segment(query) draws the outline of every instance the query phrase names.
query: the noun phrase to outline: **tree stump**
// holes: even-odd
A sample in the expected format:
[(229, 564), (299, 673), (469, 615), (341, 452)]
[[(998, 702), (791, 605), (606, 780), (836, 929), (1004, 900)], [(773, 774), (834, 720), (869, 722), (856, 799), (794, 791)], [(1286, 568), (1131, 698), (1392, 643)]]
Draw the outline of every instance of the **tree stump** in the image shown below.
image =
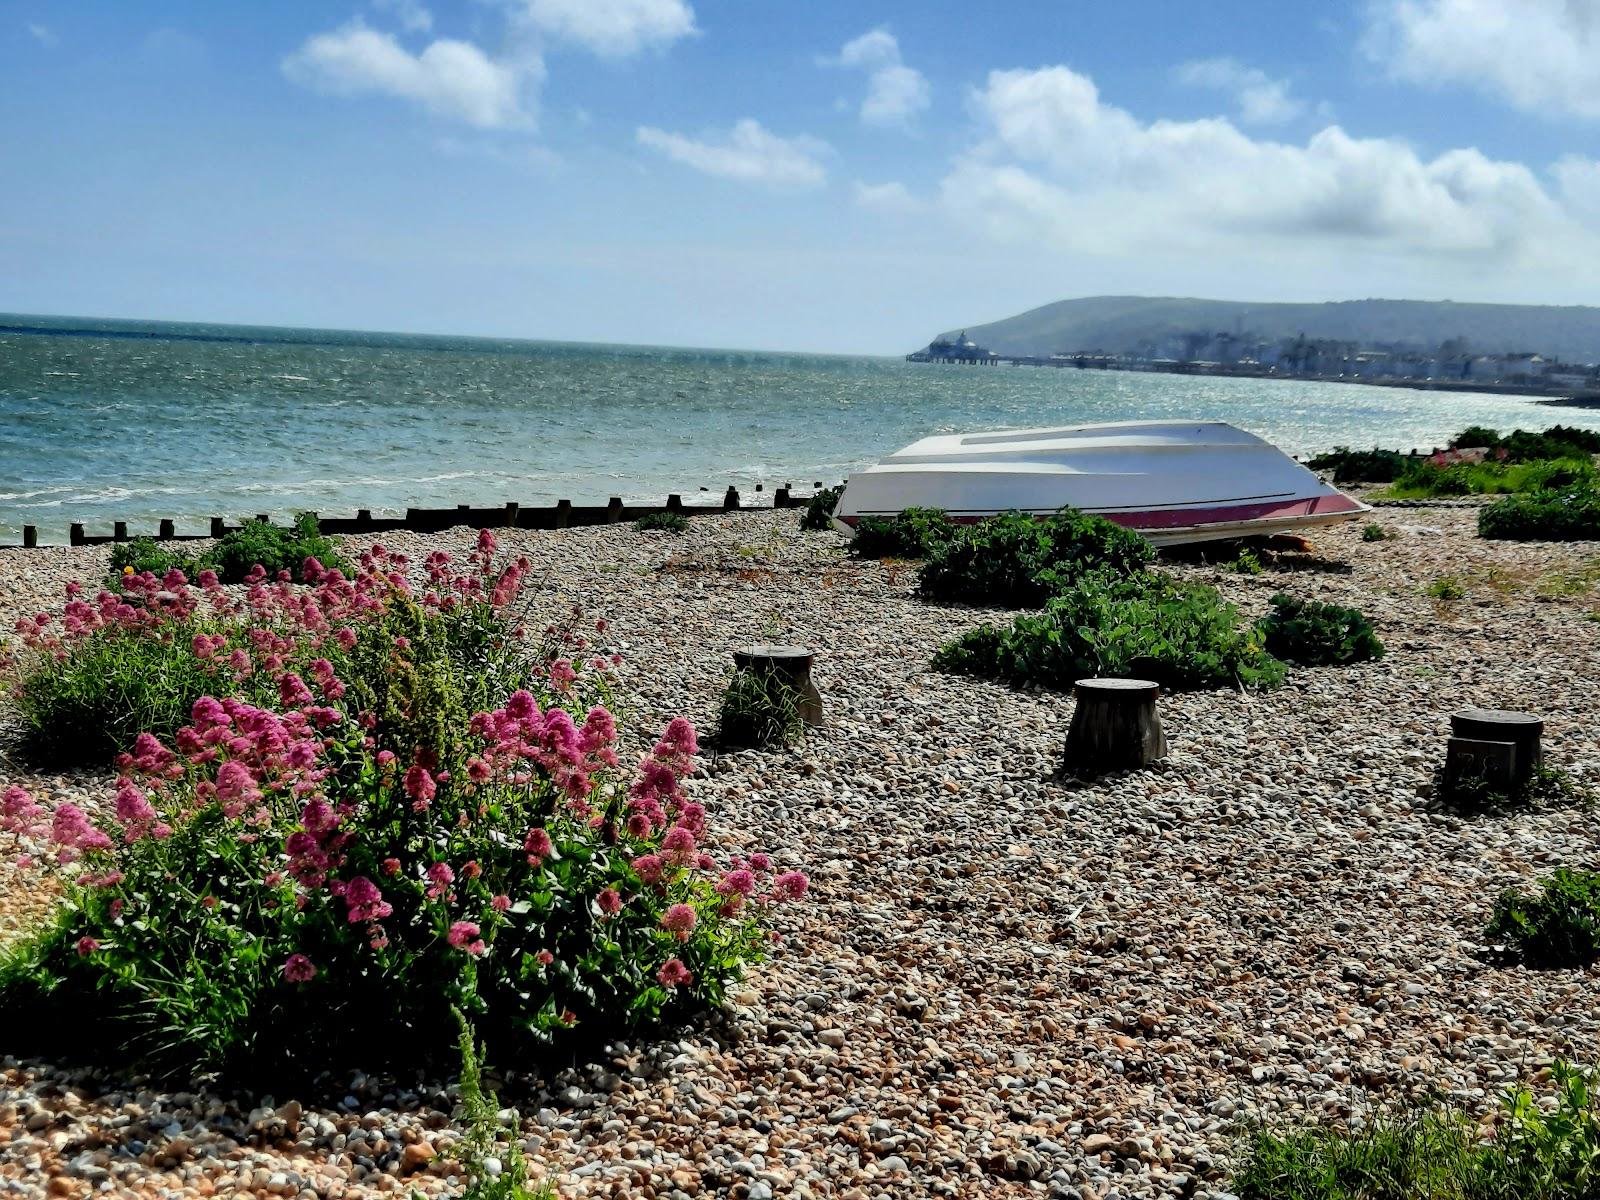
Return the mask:
[(1075, 681), (1076, 705), (1066, 740), (1064, 767), (1069, 773), (1086, 778), (1116, 770), (1141, 767), (1167, 756), (1167, 748), (1156, 704), (1161, 689), (1155, 682), (1133, 679), (1088, 678)]
[(820, 726), (824, 723), (821, 695), (810, 677), (815, 653), (800, 647), (765, 645), (757, 645), (734, 650), (733, 656), (736, 667), (763, 678), (768, 678), (792, 690), (798, 695), (800, 716), (807, 726)]
[(1483, 779), (1493, 786), (1513, 789), (1526, 784), (1542, 760), (1543, 718), (1530, 714), (1503, 710), (1467, 709), (1451, 714), (1452, 735), (1447, 745), (1446, 778), (1451, 782), (1467, 777)]

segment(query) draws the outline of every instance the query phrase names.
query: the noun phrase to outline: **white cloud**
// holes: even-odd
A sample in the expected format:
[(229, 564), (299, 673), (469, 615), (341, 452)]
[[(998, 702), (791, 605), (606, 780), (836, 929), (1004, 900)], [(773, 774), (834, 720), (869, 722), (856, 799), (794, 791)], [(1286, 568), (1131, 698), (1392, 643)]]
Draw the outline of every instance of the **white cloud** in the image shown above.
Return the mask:
[(529, 23), (548, 36), (572, 41), (604, 57), (626, 57), (647, 48), (662, 47), (696, 32), (693, 8), (683, 0), (517, 0), (517, 5)]
[(282, 68), (290, 80), (316, 90), (342, 95), (378, 94), (408, 99), (437, 116), (459, 120), (481, 128), (515, 128), (531, 126), (532, 117), (523, 105), (526, 88), (543, 80), (542, 63), (530, 57), (513, 62), (494, 61), (473, 43), (451, 39), (436, 39), (418, 54), (409, 53), (393, 36), (355, 24), (335, 32), (316, 35), (283, 61)]
[(823, 65), (866, 70), (868, 74), (868, 91), (859, 110), (863, 123), (880, 126), (906, 125), (931, 103), (931, 90), (927, 80), (919, 71), (904, 65), (897, 39), (886, 30), (880, 28), (868, 32), (845, 44), (837, 56), (820, 60)]
[(1600, 119), (1600, 4), (1594, 0), (1372, 0), (1365, 49), (1397, 78), (1428, 84), (1461, 83), (1501, 97), (1518, 108), (1543, 115), (1560, 114)]
[(785, 139), (766, 130), (755, 120), (746, 118), (737, 122), (726, 137), (717, 139), (696, 139), (646, 126), (637, 129), (637, 142), (662, 153), (673, 160), (710, 175), (779, 188), (807, 188), (822, 185), (827, 173), (819, 158), (830, 150), (825, 143), (805, 135)]
[(908, 215), (922, 211), (924, 206), (900, 181), (889, 181), (878, 185), (857, 181), (853, 187), (854, 200), (857, 205), (867, 210), (889, 215)]
[(964, 220), (997, 236), (1096, 254), (1174, 252), (1253, 255), (1310, 251), (1322, 261), (1342, 253), (1503, 261), (1589, 243), (1564, 207), (1525, 165), (1491, 159), (1475, 149), (1455, 149), (1426, 160), (1397, 140), (1354, 137), (1331, 125), (1301, 144), (1253, 139), (1225, 119), (1144, 122), (1102, 100), (1092, 80), (1061, 65), (1039, 70), (993, 71), (971, 106), (987, 133), (983, 144), (959, 160), (942, 185), (943, 200)]
[(28, 23), (26, 27), (30, 35), (44, 47), (53, 47), (59, 44), (59, 38), (54, 32), (44, 25), (36, 23)]
[(431, 31), (433, 24), (433, 14), (417, 0), (372, 0), (375, 8), (392, 13), (403, 28), (410, 32), (423, 33)]
[(1570, 154), (1557, 162), (1551, 170), (1556, 179), (1562, 199), (1569, 211), (1595, 228), (1600, 230), (1600, 160)]
[(1241, 121), (1253, 124), (1274, 124), (1293, 120), (1305, 111), (1304, 103), (1290, 95), (1290, 86), (1286, 80), (1274, 79), (1258, 68), (1249, 67), (1232, 58), (1220, 57), (1187, 62), (1176, 69), (1175, 76), (1180, 83), (1227, 92), (1233, 96)]

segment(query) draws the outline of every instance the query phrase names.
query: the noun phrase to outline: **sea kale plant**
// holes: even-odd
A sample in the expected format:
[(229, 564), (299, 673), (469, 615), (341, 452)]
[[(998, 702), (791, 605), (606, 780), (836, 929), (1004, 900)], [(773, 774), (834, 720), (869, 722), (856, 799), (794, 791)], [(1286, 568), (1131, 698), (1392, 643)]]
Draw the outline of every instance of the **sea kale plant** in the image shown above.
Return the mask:
[(1269, 612), (1258, 624), (1265, 649), (1274, 656), (1303, 665), (1344, 665), (1383, 657), (1385, 650), (1369, 619), (1357, 609), (1281, 594), (1271, 597)]
[(933, 545), (920, 573), (919, 593), (930, 600), (1033, 609), (1084, 573), (1098, 569), (1123, 574), (1141, 571), (1156, 553), (1148, 539), (1102, 518), (1068, 508), (1043, 519), (1014, 511), (958, 528), (953, 535)]
[(904, 510), (891, 518), (863, 517), (857, 523), (849, 549), (854, 557), (873, 559), (892, 558), (925, 559), (938, 547), (955, 536), (957, 528), (942, 510), (912, 507)]
[[(23, 865), (63, 875), (63, 901), (53, 922), (0, 958), (0, 1010), (13, 1037), (68, 1030), (78, 1052), (125, 1052), (159, 1070), (296, 1073), (358, 1063), (368, 1068), (447, 1058), (460, 1039), (456, 1011), (508, 1059), (677, 1018), (720, 1001), (727, 983), (765, 950), (771, 906), (806, 893), (804, 874), (777, 870), (764, 854), (715, 855), (705, 809), (686, 790), (699, 747), (689, 721), (675, 718), (634, 764), (625, 765), (609, 707), (614, 665), (572, 622), (527, 639), (519, 599), (528, 564), (499, 562), (487, 530), (464, 567), (435, 552), (414, 587), (405, 559), (374, 546), (351, 577), (306, 563), (307, 588), (257, 577), (238, 598), (211, 578), (195, 588), (174, 577), (126, 596), (120, 638), (177, 642), (211, 684), (170, 737), (142, 732), (116, 760), (115, 801), (103, 812), (5, 787), (0, 822)], [(68, 619), (92, 625), (99, 610), (74, 597)], [(223, 632), (191, 632), (201, 611)], [(69, 661), (82, 643), (66, 639), (60, 649)]]

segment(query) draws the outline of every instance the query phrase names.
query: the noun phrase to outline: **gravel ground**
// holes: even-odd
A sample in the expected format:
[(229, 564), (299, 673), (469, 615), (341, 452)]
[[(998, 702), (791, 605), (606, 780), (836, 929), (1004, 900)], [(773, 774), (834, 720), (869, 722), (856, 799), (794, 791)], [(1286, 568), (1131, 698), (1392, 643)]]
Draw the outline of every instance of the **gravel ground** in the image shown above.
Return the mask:
[[(1281, 692), (1176, 694), (1161, 701), (1172, 756), (1154, 769), (1077, 787), (1054, 779), (1072, 700), (929, 673), (936, 644), (994, 614), (918, 603), (907, 566), (846, 561), (838, 534), (799, 535), (796, 513), (748, 512), (697, 519), (688, 535), (640, 534), (627, 527), (507, 535), (504, 541), (549, 570), (538, 586), (551, 613), (573, 600), (608, 620), (625, 656), (626, 724), (649, 732), (680, 710), (708, 729), (733, 646), (763, 640), (812, 646), (829, 723), (798, 750), (710, 757), (696, 790), (725, 841), (767, 849), (812, 873), (811, 899), (783, 913), (784, 947), (738, 989), (727, 1033), (618, 1048), (614, 1059), (541, 1081), (524, 1101), (516, 1137), (562, 1196), (869, 1197), (1043, 1195), (1081, 1198), (1220, 1195), (1243, 1120), (1359, 1117), (1394, 1097), (1440, 1092), (1486, 1110), (1504, 1085), (1562, 1055), (1596, 1059), (1600, 970), (1536, 972), (1494, 964), (1480, 943), (1494, 895), (1560, 865), (1600, 866), (1593, 813), (1564, 808), (1467, 821), (1431, 810), (1421, 795), (1441, 758), (1451, 710), (1470, 705), (1532, 709), (1547, 717), (1546, 759), (1593, 780), (1600, 758), (1592, 726), (1599, 593), (1583, 582), (1600, 546), (1480, 542), (1471, 509), (1436, 507), (1375, 512), (1396, 539), (1364, 544), (1357, 523), (1318, 533), (1312, 562), (1251, 576), (1188, 563), (1170, 569), (1214, 582), (1252, 616), (1280, 589), (1356, 605), (1375, 620), (1389, 657), (1353, 668), (1296, 670)], [(7, 1058), (0, 1086), (0, 1193), (23, 1195), (452, 1195), (450, 1097), (431, 1086), (406, 1090), (357, 1078), (333, 1105), (154, 1091), (140, 1081)], [(105, 550), (0, 551), (0, 621), (40, 605), (70, 576), (97, 577)], [(0, 877), (0, 933), (37, 918), (51, 897)], [(465, 552), (471, 531), (381, 539), (419, 559), (435, 546)], [(26, 779), (45, 793), (93, 798), (101, 779)], [(1467, 597), (1440, 604), (1424, 588), (1445, 574), (1461, 580)]]

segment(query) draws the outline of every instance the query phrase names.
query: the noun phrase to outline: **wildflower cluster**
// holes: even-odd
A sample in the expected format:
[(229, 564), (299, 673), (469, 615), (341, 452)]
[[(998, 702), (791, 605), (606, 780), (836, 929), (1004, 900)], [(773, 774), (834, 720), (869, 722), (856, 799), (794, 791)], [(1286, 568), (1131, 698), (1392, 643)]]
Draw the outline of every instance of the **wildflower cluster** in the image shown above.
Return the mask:
[(365, 1065), (452, 1049), (458, 1007), (507, 1055), (591, 1029), (599, 1036), (720, 1001), (726, 983), (765, 950), (770, 907), (805, 895), (807, 879), (756, 854), (719, 860), (709, 841), (706, 811), (686, 791), (699, 745), (689, 721), (676, 718), (632, 770), (624, 768), (616, 723), (606, 704), (614, 662), (570, 626), (547, 628), (544, 646), (531, 647), (517, 608), (528, 564), (500, 562), (487, 532), (463, 571), (439, 554), (422, 564), (427, 587), (413, 590), (404, 558), (373, 548), (352, 578), (307, 563), (305, 588), (256, 576), (240, 598), (207, 581), (143, 580), (92, 605), (72, 597), (59, 627), (36, 621), (29, 648), (64, 662), (113, 627), (117, 638), (169, 640), (184, 632), (183, 650), (217, 689), (196, 697), (170, 736), (141, 732), (118, 757), (113, 811), (97, 818), (64, 801), (50, 807), (16, 786), (0, 793), (0, 826), (23, 865), (67, 871), (66, 904), (56, 924), (0, 961), (0, 1012), (47, 1001), (58, 1016), (76, 1004), (128, 1035), (142, 1057), (224, 1068), (255, 1060), (321, 1069), (340, 1056)]

